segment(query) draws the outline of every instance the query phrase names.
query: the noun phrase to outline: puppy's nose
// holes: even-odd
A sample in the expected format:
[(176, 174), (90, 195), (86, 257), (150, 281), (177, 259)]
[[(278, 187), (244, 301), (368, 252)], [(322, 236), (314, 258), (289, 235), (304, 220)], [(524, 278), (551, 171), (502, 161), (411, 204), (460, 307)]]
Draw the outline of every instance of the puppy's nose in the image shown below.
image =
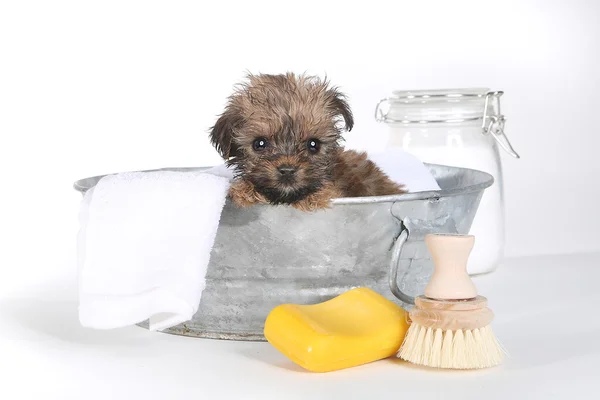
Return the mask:
[(289, 165), (282, 165), (278, 167), (278, 171), (279, 171), (281, 175), (288, 176), (294, 175), (296, 173), (297, 169), (297, 168), (294, 167)]

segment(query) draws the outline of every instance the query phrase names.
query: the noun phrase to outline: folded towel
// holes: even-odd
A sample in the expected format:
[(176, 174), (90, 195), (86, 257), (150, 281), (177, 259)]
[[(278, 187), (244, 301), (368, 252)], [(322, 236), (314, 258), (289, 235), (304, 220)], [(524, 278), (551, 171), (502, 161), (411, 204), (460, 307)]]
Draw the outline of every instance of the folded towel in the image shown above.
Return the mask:
[(224, 167), (202, 172), (176, 172), (168, 171), (124, 173), (106, 176), (86, 193), (80, 211), (80, 229), (78, 237), (79, 289), (80, 298), (79, 317), (83, 326), (99, 329), (108, 329), (126, 326), (149, 320), (151, 330), (162, 330), (189, 320), (197, 310), (205, 283), (205, 274), (229, 184), (229, 171)]
[(423, 162), (413, 155), (399, 148), (390, 148), (380, 152), (369, 152), (369, 158), (396, 183), (404, 184), (406, 189), (410, 192), (414, 192), (433, 191), (440, 190), (440, 187), (428, 168), (423, 163)]

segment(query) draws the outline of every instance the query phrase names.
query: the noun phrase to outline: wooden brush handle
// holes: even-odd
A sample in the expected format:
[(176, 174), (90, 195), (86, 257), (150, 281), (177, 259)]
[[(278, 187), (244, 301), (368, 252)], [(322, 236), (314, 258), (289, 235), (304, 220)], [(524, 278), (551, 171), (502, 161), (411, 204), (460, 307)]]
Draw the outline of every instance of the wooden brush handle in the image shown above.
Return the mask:
[(420, 296), (415, 299), (415, 307), (409, 314), (410, 318), (413, 322), (425, 327), (446, 330), (458, 330), (456, 329), (470, 330), (484, 327), (490, 324), (494, 316), (492, 311), (487, 306), (487, 298), (478, 295), (475, 299), (469, 300), (451, 301), (430, 299), (424, 296)]
[(477, 295), (477, 291), (467, 272), (467, 261), (474, 244), (475, 237), (471, 235), (430, 234), (425, 237), (425, 242), (433, 259), (434, 267), (434, 272), (424, 292), (425, 296), (435, 299), (445, 299), (458, 300), (475, 298)]
[(431, 310), (414, 308), (410, 313), (410, 318), (412, 322), (424, 327), (435, 329), (448, 330), (471, 330), (484, 327), (490, 324), (494, 316), (492, 311), (488, 308), (484, 308), (464, 311), (448, 310)]
[(486, 297), (478, 296), (473, 299), (467, 300), (438, 300), (432, 299), (422, 296), (418, 296), (415, 300), (415, 306), (420, 309), (444, 311), (464, 311), (480, 309), (487, 307), (488, 302)]

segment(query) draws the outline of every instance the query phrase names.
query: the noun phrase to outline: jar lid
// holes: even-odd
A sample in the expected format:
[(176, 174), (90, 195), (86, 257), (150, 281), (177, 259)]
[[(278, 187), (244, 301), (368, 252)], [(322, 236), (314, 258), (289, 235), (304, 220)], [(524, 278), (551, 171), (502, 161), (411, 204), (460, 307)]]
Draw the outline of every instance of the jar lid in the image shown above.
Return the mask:
[[(375, 117), (379, 120), (384, 119), (388, 122), (397, 123), (419, 123), (460, 122), (480, 120), (484, 117), (487, 97), (490, 92), (489, 88), (464, 88), (459, 89), (415, 90), (395, 90), (390, 97), (381, 101), (377, 108), (380, 113)], [(380, 106), (385, 101), (389, 109), (384, 113)]]
[[(393, 91), (391, 96), (380, 101), (377, 105), (375, 111), (375, 119), (379, 122), (404, 125), (470, 123), (476, 122), (481, 124), (482, 133), (491, 135), (501, 147), (514, 157), (519, 158), (519, 154), (514, 150), (504, 132), (505, 119), (500, 110), (500, 97), (504, 95), (502, 91), (491, 91), (487, 88), (467, 88), (463, 89), (411, 90), (399, 91)], [(387, 110), (383, 109), (387, 104)]]

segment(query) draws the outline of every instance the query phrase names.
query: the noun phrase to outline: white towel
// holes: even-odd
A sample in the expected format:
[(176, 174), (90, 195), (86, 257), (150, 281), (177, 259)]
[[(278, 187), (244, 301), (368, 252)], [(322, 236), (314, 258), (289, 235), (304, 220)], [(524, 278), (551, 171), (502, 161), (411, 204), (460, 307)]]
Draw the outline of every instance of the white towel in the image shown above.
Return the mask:
[(108, 329), (126, 326), (149, 320), (151, 330), (162, 330), (191, 319), (197, 310), (205, 283), (205, 274), (229, 184), (230, 172), (225, 168), (217, 167), (207, 172), (177, 172), (167, 171), (123, 173), (106, 176), (86, 193), (80, 211), (80, 229), (78, 237), (79, 291), (79, 319), (83, 326), (99, 329)]
[(396, 183), (404, 184), (406, 189), (410, 192), (419, 192), (440, 190), (439, 185), (429, 170), (423, 163), (423, 162), (413, 155), (399, 148), (390, 148), (380, 152), (369, 152), (369, 158)]

